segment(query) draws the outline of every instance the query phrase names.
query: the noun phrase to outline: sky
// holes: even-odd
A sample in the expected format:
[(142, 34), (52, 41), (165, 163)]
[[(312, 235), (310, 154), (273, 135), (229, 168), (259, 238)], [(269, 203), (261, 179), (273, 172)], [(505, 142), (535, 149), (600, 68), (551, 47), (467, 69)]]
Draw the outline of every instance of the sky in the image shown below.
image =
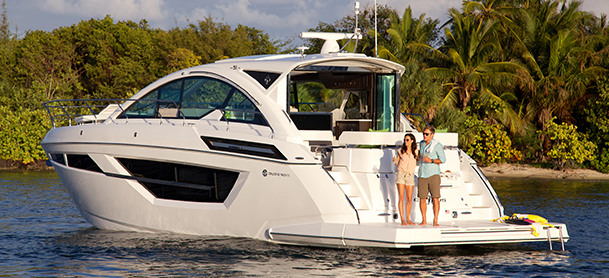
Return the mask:
[[(184, 28), (189, 22), (196, 23), (208, 16), (235, 27), (239, 24), (257, 28), (266, 32), (274, 39), (283, 39), (296, 38), (299, 33), (315, 26), (320, 22), (331, 23), (353, 13), (355, 1), (339, 0), (5, 0), (8, 18), (12, 31), (22, 35), (29, 30), (38, 30), (51, 31), (59, 27), (68, 26), (93, 18), (103, 18), (109, 14), (115, 21), (130, 20), (137, 22), (145, 18), (151, 27), (166, 30), (176, 27)], [(387, 5), (402, 13), (407, 6), (411, 6), (414, 18), (423, 13), (434, 19), (440, 19), (442, 24), (446, 21), (448, 8), (461, 6), (462, 0), (377, 0), (378, 5)], [(583, 0), (583, 10), (594, 12), (598, 17), (602, 13), (609, 14), (609, 0)], [(374, 0), (359, 1), (361, 8), (374, 5)]]

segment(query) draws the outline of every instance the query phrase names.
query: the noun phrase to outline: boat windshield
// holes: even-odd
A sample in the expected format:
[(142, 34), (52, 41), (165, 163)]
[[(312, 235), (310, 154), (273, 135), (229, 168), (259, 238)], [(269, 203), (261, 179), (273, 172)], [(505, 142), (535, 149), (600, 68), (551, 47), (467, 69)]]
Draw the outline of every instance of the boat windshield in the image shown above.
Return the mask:
[(200, 119), (216, 110), (222, 111), (224, 120), (264, 125), (268, 124), (254, 103), (242, 92), (237, 88), (223, 81), (208, 77), (200, 76), (180, 79), (165, 84), (151, 91), (126, 109), (119, 118), (175, 118)]

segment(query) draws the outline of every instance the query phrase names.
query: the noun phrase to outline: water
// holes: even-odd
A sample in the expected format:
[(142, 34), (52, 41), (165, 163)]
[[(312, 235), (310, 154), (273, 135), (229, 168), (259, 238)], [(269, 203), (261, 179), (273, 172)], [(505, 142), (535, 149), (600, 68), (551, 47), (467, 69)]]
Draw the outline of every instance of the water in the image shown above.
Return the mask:
[[(0, 277), (47, 277), (70, 276), (107, 277), (145, 277), (156, 276), (183, 277), (187, 276), (272, 277), (333, 276), (337, 277), (436, 276), (455, 276), (586, 277), (609, 276), (609, 240), (605, 233), (609, 228), (605, 213), (609, 205), (609, 182), (581, 182), (542, 180), (500, 179), (491, 180), (505, 207), (507, 213), (533, 213), (567, 224), (571, 239), (566, 245), (567, 251), (549, 251), (547, 242), (516, 244), (430, 247), (403, 250), (370, 248), (359, 248), (344, 250), (279, 245), (245, 238), (212, 237), (104, 231), (93, 228), (81, 218), (55, 173), (0, 172)], [(560, 248), (560, 243), (554, 243), (554, 249)]]

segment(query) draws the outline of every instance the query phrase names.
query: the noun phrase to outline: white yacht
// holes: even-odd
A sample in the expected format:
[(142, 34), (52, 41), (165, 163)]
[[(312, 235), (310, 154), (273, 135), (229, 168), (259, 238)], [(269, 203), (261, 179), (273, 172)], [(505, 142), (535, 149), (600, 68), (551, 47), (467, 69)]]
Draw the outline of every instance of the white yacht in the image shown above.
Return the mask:
[[(435, 138), (444, 145), (447, 161), (442, 166), (440, 227), (399, 224), (393, 157), (405, 134), (412, 133), (420, 141), (422, 135), (400, 111), (400, 79), (404, 69), (401, 65), (382, 59), (338, 51), (336, 42), (330, 39), (322, 53), (313, 55), (296, 54), (256, 56), (228, 59), (175, 72), (156, 81), (126, 100), (58, 100), (45, 103), (54, 125), (41, 144), (83, 217), (94, 226), (101, 229), (247, 237), (283, 244), (344, 248), (361, 246), (374, 247), (407, 248), (414, 246), (499, 243), (541, 241), (564, 242), (570, 239), (565, 225), (560, 223), (517, 225), (493, 221), (504, 216), (504, 209), (497, 195), (474, 160), (458, 147), (458, 135), (454, 133), (436, 133)], [(418, 223), (421, 219), (418, 202), (429, 202), (414, 197), (410, 219)], [(431, 205), (427, 219), (434, 219)]]

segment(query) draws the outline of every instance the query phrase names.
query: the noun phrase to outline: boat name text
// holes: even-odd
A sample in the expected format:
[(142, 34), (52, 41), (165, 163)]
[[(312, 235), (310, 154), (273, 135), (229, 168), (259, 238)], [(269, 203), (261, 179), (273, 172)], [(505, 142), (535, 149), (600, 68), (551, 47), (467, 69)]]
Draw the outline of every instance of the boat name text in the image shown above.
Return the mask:
[(286, 173), (272, 172), (266, 170), (268, 169), (264, 169), (262, 172), (262, 175), (265, 177), (269, 176), (280, 177), (290, 177), (290, 174)]

